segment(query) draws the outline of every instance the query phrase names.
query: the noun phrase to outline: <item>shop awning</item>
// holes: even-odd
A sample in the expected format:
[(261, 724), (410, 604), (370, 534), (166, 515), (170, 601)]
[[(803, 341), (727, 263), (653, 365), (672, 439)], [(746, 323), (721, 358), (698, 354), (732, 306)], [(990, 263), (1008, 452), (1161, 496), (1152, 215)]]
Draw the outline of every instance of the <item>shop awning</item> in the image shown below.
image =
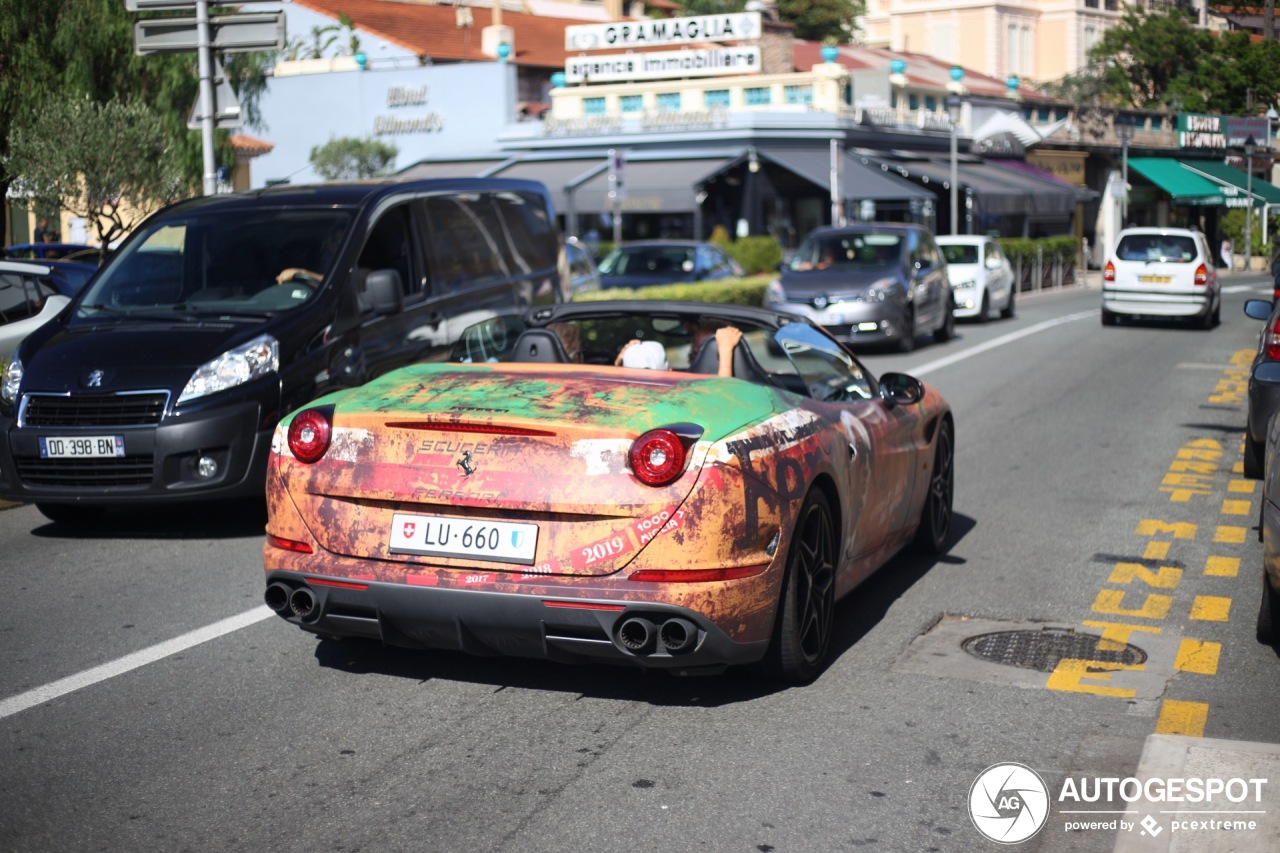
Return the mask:
[(1224, 205), (1225, 199), (1221, 185), (1187, 168), (1177, 160), (1170, 158), (1128, 158), (1128, 168), (1152, 183), (1169, 195), (1173, 203), (1179, 205)]
[[(625, 197), (621, 206), (622, 210), (630, 212), (687, 213), (694, 211), (698, 205), (696, 197), (705, 178), (719, 171), (735, 157), (721, 155), (712, 157), (679, 158), (646, 160), (629, 157), (625, 165)], [(574, 195), (573, 206), (579, 212), (599, 213), (611, 210), (611, 203), (608, 197), (608, 175), (606, 170), (580, 185)]]
[[(1253, 198), (1253, 205), (1257, 207), (1275, 204), (1280, 206), (1280, 187), (1255, 176), (1250, 179), (1247, 173), (1219, 161), (1195, 160), (1182, 160), (1183, 167), (1224, 187), (1238, 191), (1239, 206), (1247, 206), (1243, 201), (1251, 191)], [(1227, 193), (1227, 206), (1233, 206), (1230, 193)]]
[[(971, 193), (980, 214), (1000, 216), (1015, 215), (1067, 215), (1074, 213), (1077, 202), (1088, 200), (1088, 192), (1063, 181), (1048, 181), (1035, 175), (999, 167), (985, 161), (966, 158), (956, 162), (956, 177), (962, 189)], [(869, 157), (863, 160), (885, 166), (892, 172), (919, 183), (939, 196), (946, 197), (951, 191), (951, 160), (946, 158), (922, 160), (895, 160)]]
[[(495, 171), (490, 176), (509, 178), (515, 178), (540, 181), (548, 188), (555, 210), (564, 215), (570, 210), (568, 194), (597, 174), (605, 172), (608, 167), (607, 156), (586, 158), (546, 159), (526, 158)], [(575, 196), (573, 208), (582, 209)]]
[(397, 177), (407, 180), (442, 178), (475, 177), (485, 175), (489, 170), (511, 161), (510, 156), (500, 158), (480, 158), (421, 161), (409, 166), (397, 173)]
[[(903, 201), (933, 199), (933, 193), (878, 167), (867, 165), (847, 153), (840, 162), (840, 182), (841, 198), (846, 201)], [(761, 158), (771, 161), (821, 187), (830, 187), (830, 152), (820, 149), (798, 150), (762, 148), (758, 152)]]

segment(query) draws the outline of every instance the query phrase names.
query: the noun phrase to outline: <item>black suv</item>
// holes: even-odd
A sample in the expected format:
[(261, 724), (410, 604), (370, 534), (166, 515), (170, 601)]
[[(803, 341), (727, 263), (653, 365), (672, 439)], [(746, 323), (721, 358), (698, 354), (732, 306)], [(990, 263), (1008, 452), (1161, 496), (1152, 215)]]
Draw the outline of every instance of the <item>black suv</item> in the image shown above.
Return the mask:
[(359, 384), (406, 363), (446, 358), (464, 328), (486, 317), (518, 311), (538, 302), (562, 301), (560, 242), (548, 193), (540, 183), (493, 178), (289, 186), (188, 200), (166, 208), (142, 223), (80, 294), (55, 319), (28, 336), (4, 371), (0, 393), (0, 498), (34, 502), (49, 519), (66, 522), (111, 505), (263, 494), (266, 461), (275, 425), (284, 414), (336, 387)]

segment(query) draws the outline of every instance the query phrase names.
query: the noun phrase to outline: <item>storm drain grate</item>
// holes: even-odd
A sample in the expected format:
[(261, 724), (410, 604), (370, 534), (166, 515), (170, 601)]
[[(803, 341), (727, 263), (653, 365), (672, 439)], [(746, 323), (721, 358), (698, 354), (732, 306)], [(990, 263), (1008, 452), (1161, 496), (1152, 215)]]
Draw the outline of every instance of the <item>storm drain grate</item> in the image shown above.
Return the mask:
[(1052, 673), (1062, 659), (1074, 659), (1131, 665), (1146, 662), (1147, 654), (1136, 646), (1105, 640), (1098, 636), (1060, 629), (1047, 628), (1038, 631), (1023, 630), (989, 633), (968, 638), (961, 644), (967, 653), (995, 663)]

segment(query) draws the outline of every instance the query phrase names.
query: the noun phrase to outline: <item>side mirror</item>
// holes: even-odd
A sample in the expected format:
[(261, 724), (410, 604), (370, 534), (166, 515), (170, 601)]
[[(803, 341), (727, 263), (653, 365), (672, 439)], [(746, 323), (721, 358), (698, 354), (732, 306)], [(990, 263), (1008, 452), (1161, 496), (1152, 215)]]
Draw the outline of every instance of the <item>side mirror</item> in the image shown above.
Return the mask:
[(924, 397), (924, 388), (922, 383), (917, 379), (907, 374), (893, 372), (889, 372), (880, 377), (880, 395), (891, 408), (900, 405), (910, 405), (918, 402)]
[(403, 308), (403, 288), (399, 272), (393, 269), (372, 270), (365, 278), (362, 291), (358, 294), (361, 311), (371, 311), (380, 315), (398, 314)]
[(1264, 321), (1268, 320), (1272, 312), (1273, 307), (1273, 303), (1269, 301), (1257, 299), (1249, 299), (1244, 304), (1244, 313), (1249, 317), (1253, 319)]

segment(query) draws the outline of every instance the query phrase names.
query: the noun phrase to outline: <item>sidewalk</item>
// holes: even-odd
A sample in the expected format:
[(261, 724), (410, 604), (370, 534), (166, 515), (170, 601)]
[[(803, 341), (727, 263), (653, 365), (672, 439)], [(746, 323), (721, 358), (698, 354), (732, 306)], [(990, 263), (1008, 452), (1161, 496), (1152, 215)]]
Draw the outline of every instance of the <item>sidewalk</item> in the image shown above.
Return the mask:
[[(1249, 797), (1234, 803), (1226, 793), (1220, 793), (1210, 802), (1178, 802), (1156, 801), (1143, 798), (1130, 805), (1124, 817), (1133, 828), (1118, 835), (1113, 853), (1165, 853), (1175, 849), (1180, 853), (1257, 853), (1280, 850), (1280, 745), (1276, 744), (1154, 734), (1147, 737), (1135, 776), (1147, 789), (1146, 780), (1160, 780), (1154, 791), (1163, 791), (1165, 781), (1193, 779), (1230, 781), (1233, 792), (1248, 791)], [(1266, 780), (1261, 786), (1261, 803), (1253, 794), (1260, 788), (1249, 780)]]

